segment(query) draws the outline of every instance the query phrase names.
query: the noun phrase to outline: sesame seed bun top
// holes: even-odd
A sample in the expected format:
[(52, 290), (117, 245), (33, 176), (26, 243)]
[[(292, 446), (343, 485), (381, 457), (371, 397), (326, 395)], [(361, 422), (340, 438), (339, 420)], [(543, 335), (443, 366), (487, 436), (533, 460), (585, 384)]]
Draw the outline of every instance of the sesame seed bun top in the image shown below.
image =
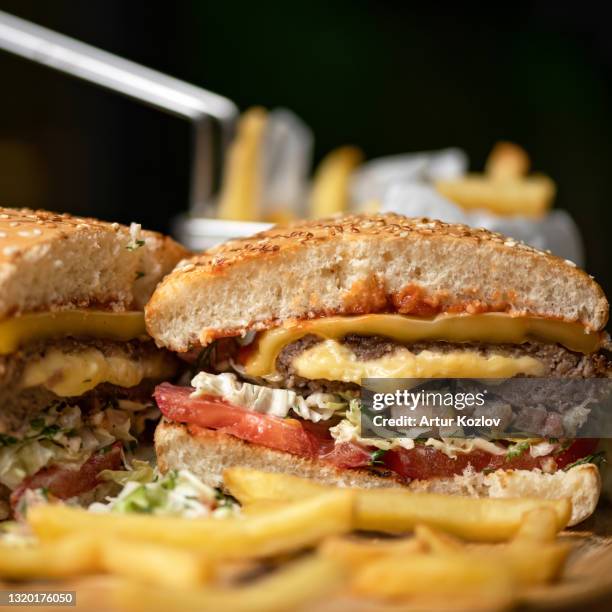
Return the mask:
[(360, 214), (279, 226), (245, 239), (234, 240), (181, 263), (156, 290), (146, 310), (148, 330), (159, 344), (182, 352), (204, 344), (217, 337), (230, 336), (277, 326), (288, 320), (321, 316), (393, 312), (420, 316), (441, 313), (505, 312), (514, 316), (535, 316), (582, 323), (589, 331), (600, 331), (608, 320), (608, 303), (600, 287), (590, 276), (569, 262), (500, 234), (456, 224), (392, 214)]
[(0, 320), (22, 313), (56, 309), (97, 307), (118, 310), (142, 309), (156, 285), (188, 252), (174, 241), (155, 232), (141, 231), (139, 225), (126, 226), (63, 214), (25, 209), (0, 208)]

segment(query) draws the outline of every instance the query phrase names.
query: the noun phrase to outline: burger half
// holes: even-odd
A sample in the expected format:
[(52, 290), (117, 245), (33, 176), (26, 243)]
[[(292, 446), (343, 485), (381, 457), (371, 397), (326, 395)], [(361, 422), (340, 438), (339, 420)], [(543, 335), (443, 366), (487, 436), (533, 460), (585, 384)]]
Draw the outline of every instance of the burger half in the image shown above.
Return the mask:
[(187, 254), (182, 247), (158, 233), (143, 231), (135, 223), (131, 227), (40, 211), (0, 208), (0, 519), (23, 506), (28, 490), (62, 499), (85, 497), (99, 486), (98, 474), (105, 469), (121, 469), (125, 453), (133, 449), (149, 420), (159, 414), (150, 399), (155, 383), (174, 377), (178, 365), (176, 357), (158, 348), (146, 333), (143, 308), (157, 283)]
[(386, 214), (349, 216), (277, 227), (248, 239), (232, 241), (179, 265), (156, 290), (146, 309), (147, 328), (157, 343), (191, 361), (193, 379), (186, 386), (159, 385), (154, 396), (164, 417), (156, 431), (156, 450), (161, 471), (187, 467), (210, 485), (220, 486), (224, 467), (239, 465), (294, 474), (344, 486), (380, 487), (405, 486), (413, 490), (484, 496), (571, 496), (574, 503), (573, 524), (592, 513), (601, 491), (599, 471), (591, 461), (597, 440), (559, 438), (558, 422), (543, 423), (543, 436), (530, 440), (432, 437), (426, 440), (362, 438), (358, 399), (363, 378), (575, 378), (609, 377), (612, 371), (607, 334), (608, 303), (599, 285), (575, 265), (501, 235), (442, 222)]

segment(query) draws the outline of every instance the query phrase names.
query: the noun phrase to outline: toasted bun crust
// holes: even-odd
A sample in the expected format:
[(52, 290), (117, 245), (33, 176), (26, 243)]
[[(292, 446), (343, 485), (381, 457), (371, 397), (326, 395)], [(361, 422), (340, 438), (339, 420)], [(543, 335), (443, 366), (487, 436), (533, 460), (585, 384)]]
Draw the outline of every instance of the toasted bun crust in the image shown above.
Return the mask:
[[(162, 421), (155, 431), (155, 445), (159, 469), (163, 472), (173, 469), (187, 468), (207, 484), (216, 487), (221, 486), (223, 481), (222, 474), (227, 467), (243, 466), (270, 472), (279, 472), (312, 479), (322, 483), (348, 487), (376, 488), (404, 486), (390, 473), (380, 473), (364, 469), (343, 469), (318, 460), (303, 458), (243, 441), (230, 435), (208, 430), (198, 429), (197, 434), (191, 433), (185, 425)], [(574, 525), (582, 521), (592, 514), (597, 504), (601, 490), (601, 481), (598, 469), (594, 464), (584, 464), (569, 470), (546, 474), (538, 470), (499, 470), (490, 474), (474, 473), (442, 479), (412, 481), (407, 487), (414, 491), (478, 497), (539, 497), (547, 499), (571, 497), (573, 505), (572, 517), (568, 525)]]
[(0, 319), (25, 312), (76, 307), (98, 307), (119, 310), (142, 309), (161, 278), (173, 269), (178, 261), (189, 254), (184, 248), (169, 238), (155, 232), (139, 231), (139, 226), (127, 227), (86, 218), (73, 217), (69, 215), (23, 209), (0, 208)]
[(424, 219), (413, 219), (393, 214), (354, 215), (277, 227), (246, 239), (234, 240), (184, 262), (157, 288), (146, 310), (148, 330), (159, 344), (180, 352), (205, 344), (216, 338), (269, 328), (288, 320), (335, 314), (346, 315), (388, 311), (419, 315), (441, 312), (476, 312), (497, 311), (580, 322), (591, 330), (602, 330), (608, 318), (608, 303), (599, 285), (571, 263), (489, 231)]

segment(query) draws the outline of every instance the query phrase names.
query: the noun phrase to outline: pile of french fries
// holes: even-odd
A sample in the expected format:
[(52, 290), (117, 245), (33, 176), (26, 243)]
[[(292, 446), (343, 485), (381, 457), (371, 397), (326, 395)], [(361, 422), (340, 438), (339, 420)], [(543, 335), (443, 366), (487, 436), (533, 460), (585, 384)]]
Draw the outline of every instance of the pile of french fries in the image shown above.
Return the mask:
[[(530, 158), (522, 147), (510, 142), (497, 142), (487, 159), (484, 173), (471, 173), (454, 179), (437, 181), (434, 186), (439, 193), (466, 210), (486, 210), (500, 216), (522, 216), (535, 219), (543, 217), (550, 208), (556, 194), (556, 185), (548, 176), (530, 172)], [(224, 220), (284, 222), (296, 216), (299, 211), (298, 203), (277, 203), (284, 212), (281, 216), (278, 211), (273, 215), (267, 214), (261, 201), (263, 175), (262, 156), (264, 138), (268, 116), (263, 108), (256, 107), (246, 111), (238, 121), (237, 134), (230, 148), (224, 170), (224, 176), (218, 206), (218, 217)], [(352, 207), (350, 192), (351, 176), (364, 160), (364, 153), (356, 146), (341, 146), (327, 153), (314, 173), (307, 198), (307, 217), (319, 218), (349, 211)], [(378, 210), (381, 202), (359, 202), (359, 208), (371, 212)]]
[(526, 151), (516, 144), (505, 142), (498, 142), (487, 159), (484, 174), (473, 173), (452, 180), (438, 181), (435, 186), (439, 193), (466, 209), (484, 209), (501, 216), (509, 216), (518, 215), (533, 218), (540, 218), (550, 209), (556, 193), (556, 185), (550, 178), (542, 174), (528, 174), (530, 167), (530, 161)]
[(265, 473), (245, 468), (232, 468), (225, 472), (225, 488), (243, 505), (239, 517), (188, 519), (137, 514), (96, 513), (60, 504), (33, 506), (26, 516), (36, 544), (16, 546), (0, 543), (0, 579), (9, 581), (72, 580), (78, 576), (107, 574), (113, 578), (106, 585), (111, 609), (135, 611), (202, 610), (262, 611), (315, 609), (334, 600), (345, 610), (353, 602), (367, 600), (379, 605), (409, 603), (418, 607), (439, 600), (467, 607), (502, 608), (520, 601), (522, 589), (554, 580), (561, 572), (570, 548), (555, 537), (568, 522), (571, 512), (570, 500), (482, 499), (413, 493), (399, 489), (338, 489), (287, 475)]

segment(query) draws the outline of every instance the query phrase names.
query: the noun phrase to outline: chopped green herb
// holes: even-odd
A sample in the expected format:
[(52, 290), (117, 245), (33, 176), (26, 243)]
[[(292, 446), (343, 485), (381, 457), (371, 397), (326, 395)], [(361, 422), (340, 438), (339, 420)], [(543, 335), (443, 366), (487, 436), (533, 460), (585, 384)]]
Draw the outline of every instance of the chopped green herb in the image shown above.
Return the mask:
[(137, 271), (136, 274), (136, 280), (140, 280), (139, 279), (144, 277), (145, 275), (146, 274), (142, 271)]
[(145, 245), (145, 241), (143, 240), (135, 240), (126, 246), (127, 251), (134, 251), (141, 247)]
[(511, 460), (519, 457), (525, 453), (530, 447), (530, 442), (522, 442), (513, 445), (508, 448), (506, 455), (506, 459)]
[(46, 423), (45, 419), (41, 417), (33, 419), (30, 421), (30, 425), (34, 430), (39, 430), (44, 428)]
[(591, 463), (599, 466), (607, 462), (605, 451), (601, 451), (597, 453), (589, 455), (576, 461), (573, 463), (565, 466), (564, 471), (568, 471), (570, 469), (579, 465), (589, 464)]
[(87, 378), (83, 380), (83, 383), (87, 383), (92, 382), (92, 379), (91, 378)]
[(232, 507), (238, 504), (237, 499), (232, 496), (228, 494), (223, 493), (220, 489), (215, 489), (215, 498), (217, 501), (219, 507)]
[(60, 426), (56, 424), (52, 424), (43, 428), (40, 433), (40, 436), (48, 438), (51, 438), (55, 436), (60, 430)]
[(377, 449), (371, 453), (371, 465), (384, 465), (384, 463), (381, 459), (385, 454), (388, 451), (381, 449)]
[(18, 442), (17, 438), (14, 437), (6, 434), (0, 434), (0, 447), (7, 446), (14, 444)]

